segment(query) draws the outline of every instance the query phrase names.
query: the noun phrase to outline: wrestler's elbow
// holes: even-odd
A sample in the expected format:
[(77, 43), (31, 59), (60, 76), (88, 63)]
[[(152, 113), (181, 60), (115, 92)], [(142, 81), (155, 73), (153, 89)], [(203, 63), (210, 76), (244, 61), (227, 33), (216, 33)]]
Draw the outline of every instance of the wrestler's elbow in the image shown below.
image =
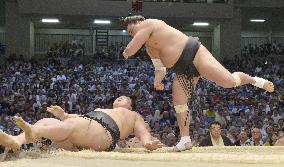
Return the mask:
[(126, 50), (125, 50), (128, 57), (133, 56), (138, 50), (135, 48), (126, 48)]
[(126, 47), (124, 51), (125, 51), (128, 57), (132, 56), (133, 55), (137, 52), (138, 52), (138, 50), (142, 47), (142, 43), (136, 42), (132, 42), (134, 43), (131, 43)]

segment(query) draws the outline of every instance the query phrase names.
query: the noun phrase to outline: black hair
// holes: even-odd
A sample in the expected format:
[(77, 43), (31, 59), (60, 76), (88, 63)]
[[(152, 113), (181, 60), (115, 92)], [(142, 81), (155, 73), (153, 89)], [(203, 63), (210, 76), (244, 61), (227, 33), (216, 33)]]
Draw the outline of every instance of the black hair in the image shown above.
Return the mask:
[(131, 100), (131, 103), (132, 111), (136, 111), (136, 97), (134, 95), (130, 95), (132, 96), (129, 96)]
[(141, 15), (133, 15), (129, 14), (129, 16), (125, 17), (120, 19), (120, 21), (122, 25), (127, 26), (129, 24), (135, 24), (140, 21), (144, 21), (145, 19), (146, 18)]
[(212, 126), (213, 125), (219, 125), (221, 128), (221, 124), (217, 121), (212, 122), (210, 125), (210, 129)]

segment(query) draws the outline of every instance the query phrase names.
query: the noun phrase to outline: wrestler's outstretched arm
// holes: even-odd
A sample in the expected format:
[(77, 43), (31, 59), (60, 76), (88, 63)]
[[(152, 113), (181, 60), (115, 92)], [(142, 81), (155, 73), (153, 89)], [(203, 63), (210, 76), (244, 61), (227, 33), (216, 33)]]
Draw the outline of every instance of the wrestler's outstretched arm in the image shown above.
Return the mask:
[(146, 20), (147, 21), (143, 21), (140, 26), (138, 31), (134, 36), (133, 38), (129, 43), (125, 49), (123, 53), (124, 58), (126, 59), (135, 54), (145, 43), (149, 38), (151, 33), (152, 33), (152, 27), (153, 27), (152, 23)]
[(154, 68), (155, 72), (154, 73), (155, 78), (154, 79), (154, 88), (158, 90), (163, 90), (164, 88), (164, 84), (162, 82), (166, 75), (166, 68), (163, 64), (160, 59), (159, 59), (155, 57), (159, 57), (159, 53), (155, 51), (148, 49), (150, 48), (146, 46), (146, 49), (147, 53), (151, 58)]
[(76, 114), (69, 114), (65, 112), (64, 111), (60, 106), (49, 106), (51, 107), (47, 107), (47, 111), (51, 113), (56, 117), (58, 118), (62, 121), (63, 121), (68, 118), (72, 118), (80, 116)]
[(166, 73), (166, 71), (159, 70), (155, 70), (154, 75), (155, 73), (154, 84), (154, 88), (158, 90), (163, 90), (164, 88), (164, 84), (162, 82), (165, 77)]
[(135, 136), (139, 138), (145, 148), (151, 151), (162, 147), (164, 145), (158, 140), (151, 140), (151, 135), (146, 128), (146, 126), (144, 120), (141, 115), (140, 116), (137, 112), (134, 128), (134, 132)]

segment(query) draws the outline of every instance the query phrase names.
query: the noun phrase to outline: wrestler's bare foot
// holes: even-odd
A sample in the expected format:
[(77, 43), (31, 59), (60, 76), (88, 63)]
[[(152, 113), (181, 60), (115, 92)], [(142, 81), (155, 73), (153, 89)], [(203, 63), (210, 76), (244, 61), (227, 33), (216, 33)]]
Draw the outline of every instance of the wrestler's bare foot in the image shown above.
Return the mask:
[(17, 151), (20, 150), (21, 145), (20, 144), (16, 139), (16, 138), (12, 136), (7, 134), (1, 130), (0, 131), (0, 145), (4, 146), (4, 147), (12, 149), (13, 151)]
[(14, 116), (15, 123), (25, 132), (26, 143), (30, 143), (37, 139), (36, 137), (36, 133), (34, 128), (30, 124), (26, 122), (20, 117)]
[(61, 107), (57, 106), (49, 106), (51, 107), (47, 107), (47, 111), (51, 113), (56, 117), (62, 119), (60, 120), (64, 120), (64, 116), (65, 112), (64, 111)]
[(264, 84), (263, 86), (263, 90), (264, 89), (269, 92), (273, 92), (274, 90), (274, 84), (271, 82), (267, 80)]

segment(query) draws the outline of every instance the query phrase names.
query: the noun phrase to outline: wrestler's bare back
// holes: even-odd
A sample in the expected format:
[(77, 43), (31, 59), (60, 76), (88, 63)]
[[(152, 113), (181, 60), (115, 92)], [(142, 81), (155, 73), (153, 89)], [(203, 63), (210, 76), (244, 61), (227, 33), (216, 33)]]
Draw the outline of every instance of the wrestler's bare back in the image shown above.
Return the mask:
[[(84, 118), (80, 117), (75, 117), (73, 118), (69, 118), (63, 121), (71, 125), (73, 130), (69, 137), (64, 142), (68, 141), (74, 146), (79, 146), (79, 147), (88, 149), (91, 148), (98, 151), (107, 149), (112, 142), (112, 138), (109, 132), (100, 124), (94, 120), (90, 121)], [(137, 114), (134, 112), (121, 107), (113, 109), (97, 109), (100, 111), (107, 113), (117, 124), (119, 128), (120, 132), (120, 138), (122, 139), (126, 138), (129, 134), (133, 133), (136, 117)], [(123, 114), (120, 113), (123, 112)]]
[(176, 62), (181, 54), (187, 42), (189, 37), (180, 31), (166, 24), (164, 21), (155, 19), (148, 19), (144, 21), (139, 23), (143, 25), (143, 22), (150, 26), (141, 26), (141, 28), (147, 28), (147, 27), (152, 29), (150, 36), (146, 42), (145, 44), (146, 50), (150, 57), (153, 58), (157, 58), (161, 59), (162, 62), (165, 67), (169, 68), (173, 66)]

